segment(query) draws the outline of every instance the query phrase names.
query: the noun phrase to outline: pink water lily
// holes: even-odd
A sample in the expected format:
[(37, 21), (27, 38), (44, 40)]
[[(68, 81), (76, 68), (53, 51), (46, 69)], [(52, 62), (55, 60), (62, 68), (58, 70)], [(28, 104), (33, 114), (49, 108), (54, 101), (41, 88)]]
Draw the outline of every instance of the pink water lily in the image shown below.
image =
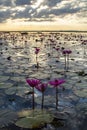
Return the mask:
[(35, 50), (35, 54), (38, 54), (40, 50), (41, 49), (36, 47)]
[(44, 92), (47, 87), (47, 84), (45, 83), (40, 83), (42, 84), (38, 84), (38, 86), (34, 87), (41, 92)]
[(67, 54), (71, 54), (73, 52), (71, 50), (67, 50)]
[(41, 107), (43, 110), (44, 98), (44, 91), (46, 90), (47, 86), (47, 84), (45, 83), (40, 83), (42, 84), (38, 84), (38, 86), (34, 87), (41, 92), (42, 92), (42, 103)]
[(40, 82), (40, 80), (36, 79), (26, 79), (26, 83), (27, 82), (29, 86), (33, 88), (32, 99), (32, 108), (34, 109), (35, 108), (34, 101), (34, 87), (36, 87)]
[(40, 80), (36, 79), (26, 79), (26, 82), (32, 87), (33, 87), (37, 86), (40, 82)]
[(53, 81), (49, 81), (49, 84), (54, 86), (55, 87), (59, 86), (59, 85), (64, 83), (66, 81), (62, 79), (54, 79)]
[(61, 49), (58, 47), (54, 49), (57, 51), (59, 51)]
[(67, 50), (63, 50), (62, 52), (64, 55), (67, 54)]
[(73, 52), (70, 50), (63, 50), (62, 53), (65, 54), (71, 54)]
[(56, 109), (58, 109), (58, 87), (66, 81), (62, 79), (55, 79), (51, 81), (49, 81), (49, 84), (56, 88)]

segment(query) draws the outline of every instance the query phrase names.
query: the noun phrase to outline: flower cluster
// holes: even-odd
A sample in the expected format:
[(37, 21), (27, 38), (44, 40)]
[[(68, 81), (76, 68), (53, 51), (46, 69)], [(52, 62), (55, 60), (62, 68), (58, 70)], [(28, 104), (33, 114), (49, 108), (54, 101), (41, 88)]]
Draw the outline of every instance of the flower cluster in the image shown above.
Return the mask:
[(70, 50), (63, 50), (62, 52), (64, 55), (71, 54), (73, 52)]
[(33, 110), (34, 108), (34, 89), (35, 87), (38, 91), (42, 92), (42, 103), (41, 107), (43, 110), (44, 98), (44, 92), (48, 86), (48, 84), (49, 84), (55, 87), (56, 89), (56, 110), (58, 107), (58, 88), (60, 85), (61, 84), (62, 84), (66, 81), (62, 79), (55, 79), (51, 81), (50, 81), (47, 83), (42, 83), (40, 80), (36, 79), (26, 79), (26, 83), (27, 82), (29, 86), (33, 88), (33, 99), (32, 97), (33, 101)]

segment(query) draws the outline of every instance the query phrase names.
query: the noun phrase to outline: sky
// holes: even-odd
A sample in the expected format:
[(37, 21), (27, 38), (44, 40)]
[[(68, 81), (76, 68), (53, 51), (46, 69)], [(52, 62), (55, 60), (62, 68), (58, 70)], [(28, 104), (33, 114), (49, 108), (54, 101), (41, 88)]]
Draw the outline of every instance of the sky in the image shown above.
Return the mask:
[(87, 0), (0, 0), (0, 31), (19, 31), (41, 30), (72, 30), (87, 31)]

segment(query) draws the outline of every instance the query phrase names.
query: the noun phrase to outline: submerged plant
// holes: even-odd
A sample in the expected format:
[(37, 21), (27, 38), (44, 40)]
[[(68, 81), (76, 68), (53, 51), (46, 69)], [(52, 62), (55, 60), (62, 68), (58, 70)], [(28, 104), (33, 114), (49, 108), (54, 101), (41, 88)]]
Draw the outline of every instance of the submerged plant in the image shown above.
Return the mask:
[(26, 81), (29, 85), (29, 86), (33, 88), (32, 99), (32, 107), (34, 110), (35, 106), (34, 103), (35, 105), (34, 101), (35, 103), (34, 96), (34, 87), (36, 87), (40, 82), (40, 80), (36, 79), (26, 79)]
[(43, 109), (44, 101), (44, 91), (46, 90), (47, 86), (47, 84), (45, 83), (41, 83), (40, 85), (39, 83), (37, 87), (36, 85), (36, 89), (40, 91), (41, 93), (42, 91), (42, 102), (41, 109)]
[(49, 84), (56, 88), (56, 109), (58, 109), (58, 87), (66, 81), (62, 79), (55, 79), (51, 81), (49, 81)]

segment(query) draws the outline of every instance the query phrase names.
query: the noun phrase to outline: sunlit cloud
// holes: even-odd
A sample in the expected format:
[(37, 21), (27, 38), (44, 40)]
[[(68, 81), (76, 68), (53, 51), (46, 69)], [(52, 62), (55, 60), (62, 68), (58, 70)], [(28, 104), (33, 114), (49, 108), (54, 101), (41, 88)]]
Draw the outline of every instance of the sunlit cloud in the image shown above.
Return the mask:
[(48, 23), (48, 25), (60, 24), (61, 25), (66, 25), (70, 24), (70, 26), (76, 24), (81, 24), (79, 25), (87, 24), (87, 0), (77, 0), (79, 1), (73, 0), (39, 0), (0, 0), (0, 23), (3, 24), (1, 23), (10, 24), (8, 23), (14, 24), (14, 23), (18, 25), (29, 25), (35, 23), (35, 25), (41, 24), (45, 25), (44, 24)]
[(35, 9), (36, 8), (38, 8), (41, 4), (41, 2), (42, 4), (44, 0), (37, 0), (36, 3), (35, 1), (33, 5), (30, 6)]

